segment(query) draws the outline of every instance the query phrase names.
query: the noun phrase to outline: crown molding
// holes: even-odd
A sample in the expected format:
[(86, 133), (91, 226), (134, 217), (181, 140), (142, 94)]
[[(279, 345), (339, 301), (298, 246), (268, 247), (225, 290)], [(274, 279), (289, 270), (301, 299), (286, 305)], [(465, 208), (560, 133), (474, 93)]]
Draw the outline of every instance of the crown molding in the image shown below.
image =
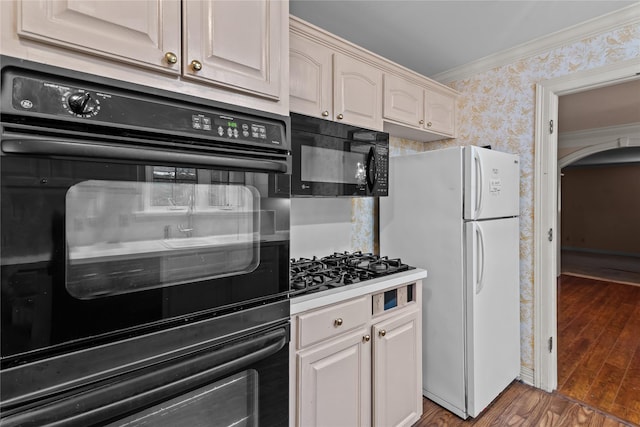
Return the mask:
[(461, 80), (495, 68), (513, 63), (521, 59), (545, 53), (556, 48), (564, 46), (583, 39), (632, 24), (640, 23), (640, 1), (638, 3), (567, 28), (485, 57), (431, 76), (432, 79), (443, 84), (448, 84), (454, 81)]

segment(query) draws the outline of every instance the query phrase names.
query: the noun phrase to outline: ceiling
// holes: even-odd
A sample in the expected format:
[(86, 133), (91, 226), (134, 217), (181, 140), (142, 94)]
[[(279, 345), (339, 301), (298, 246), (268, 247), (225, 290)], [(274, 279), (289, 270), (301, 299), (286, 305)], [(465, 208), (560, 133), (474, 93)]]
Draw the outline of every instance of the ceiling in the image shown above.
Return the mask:
[(638, 2), (609, 0), (605, 1), (514, 1), (474, 1), (374, 0), (290, 0), (290, 13), (300, 18), (384, 57), (428, 77), (440, 73), (611, 12)]
[[(477, 0), (473, 1), (452, 0), (442, 1), (408, 0), (289, 0), (291, 14), (421, 74), (430, 77), (536, 39), (640, 2), (607, 0), (535, 1), (514, 0), (492, 1)], [(624, 85), (615, 85), (561, 97), (559, 105), (559, 123), (563, 132), (640, 122), (640, 79)], [(626, 162), (640, 162), (640, 147), (614, 152), (604, 152), (586, 159), (575, 165), (587, 165)]]

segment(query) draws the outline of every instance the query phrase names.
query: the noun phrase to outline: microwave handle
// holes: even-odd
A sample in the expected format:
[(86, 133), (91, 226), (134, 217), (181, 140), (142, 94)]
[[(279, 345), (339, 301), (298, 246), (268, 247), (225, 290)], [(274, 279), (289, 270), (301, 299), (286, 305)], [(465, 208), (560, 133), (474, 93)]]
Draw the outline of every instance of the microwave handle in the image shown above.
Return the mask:
[(367, 184), (369, 191), (373, 191), (373, 188), (376, 183), (377, 168), (376, 163), (376, 154), (375, 147), (371, 147), (368, 154), (367, 159), (367, 171), (366, 176)]
[(249, 158), (229, 157), (205, 153), (201, 154), (186, 153), (182, 151), (150, 149), (100, 144), (92, 142), (80, 142), (55, 138), (44, 138), (8, 135), (4, 133), (1, 145), (3, 153), (30, 155), (44, 155), (70, 157), (81, 157), (87, 159), (105, 159), (142, 162), (150, 162), (160, 164), (172, 164), (206, 166), (225, 168), (248, 169), (252, 170), (285, 173), (287, 169), (286, 161), (273, 161)]

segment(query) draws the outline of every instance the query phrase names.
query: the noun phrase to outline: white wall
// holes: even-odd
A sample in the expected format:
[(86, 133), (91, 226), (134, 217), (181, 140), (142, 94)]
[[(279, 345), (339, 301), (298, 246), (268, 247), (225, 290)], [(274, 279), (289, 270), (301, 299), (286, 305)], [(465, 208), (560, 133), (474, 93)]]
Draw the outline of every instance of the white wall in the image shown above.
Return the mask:
[(351, 251), (351, 229), (352, 225), (351, 210), (351, 198), (291, 198), (290, 250), (291, 258), (298, 258), (302, 257), (309, 258), (316, 256), (320, 257), (329, 255), (335, 252)]

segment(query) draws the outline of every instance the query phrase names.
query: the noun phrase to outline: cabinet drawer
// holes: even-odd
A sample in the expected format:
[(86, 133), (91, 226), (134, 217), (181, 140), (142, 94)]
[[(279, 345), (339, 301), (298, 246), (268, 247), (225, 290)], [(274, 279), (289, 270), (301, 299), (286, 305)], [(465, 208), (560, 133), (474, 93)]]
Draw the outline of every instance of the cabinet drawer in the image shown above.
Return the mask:
[(298, 338), (299, 348), (303, 348), (322, 340), (335, 336), (364, 324), (371, 318), (371, 307), (370, 298), (368, 296), (356, 299), (322, 308), (314, 311), (302, 314), (298, 316)]

